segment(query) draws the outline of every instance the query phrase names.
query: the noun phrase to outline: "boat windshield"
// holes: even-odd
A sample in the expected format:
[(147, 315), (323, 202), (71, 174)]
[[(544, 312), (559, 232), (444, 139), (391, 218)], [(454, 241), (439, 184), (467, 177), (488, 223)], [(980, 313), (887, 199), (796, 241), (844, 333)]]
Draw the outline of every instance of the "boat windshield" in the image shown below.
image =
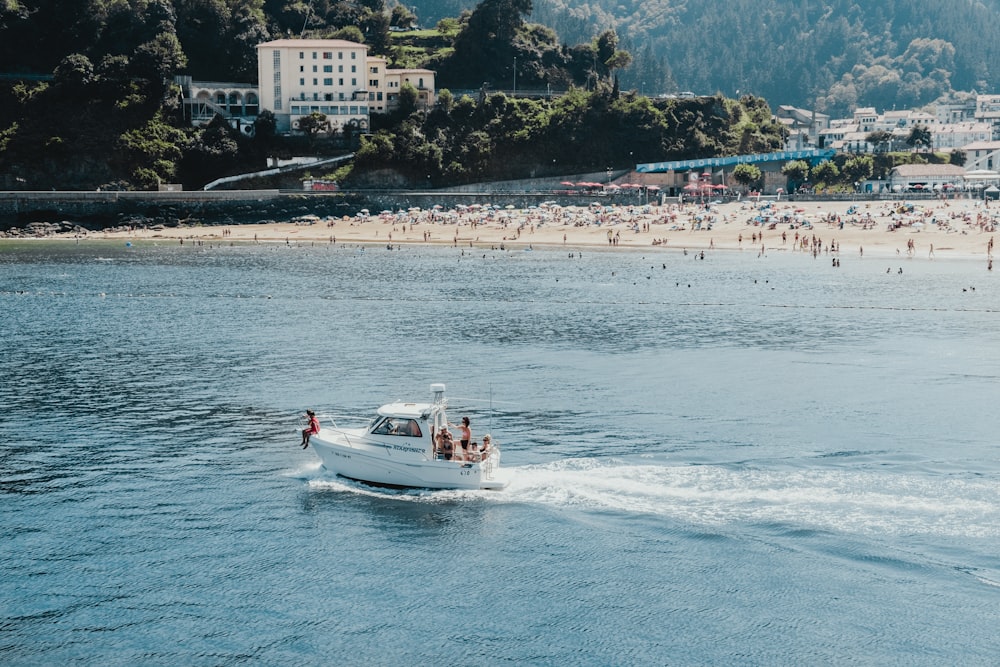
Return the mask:
[(422, 432), (418, 423), (415, 419), (388, 417), (376, 421), (370, 432), (373, 434), (384, 435), (390, 435), (410, 437), (422, 437)]

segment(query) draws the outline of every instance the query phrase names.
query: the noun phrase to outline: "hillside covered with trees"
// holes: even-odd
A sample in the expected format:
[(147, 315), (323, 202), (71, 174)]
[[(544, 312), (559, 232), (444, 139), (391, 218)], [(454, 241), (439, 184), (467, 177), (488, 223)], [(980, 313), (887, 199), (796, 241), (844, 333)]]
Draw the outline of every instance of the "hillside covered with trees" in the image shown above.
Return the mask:
[[(174, 75), (187, 74), (199, 80), (255, 81), (257, 44), (275, 37), (300, 36), (359, 40), (394, 66), (436, 69), (442, 102), (428, 114), (405, 102), (397, 114), (372, 120), (376, 133), (363, 141), (355, 170), (395, 168), (417, 182), (441, 184), (560, 171), (568, 173), (637, 162), (777, 149), (783, 131), (771, 122), (764, 92), (782, 103), (815, 99), (829, 109), (887, 101), (899, 105), (929, 101), (962, 85), (989, 86), (1000, 29), (986, 2), (949, 2), (950, 19), (917, 0), (890, 0), (862, 11), (851, 1), (733, 0), (727, 3), (645, 2), (614, 20), (629, 37), (599, 24), (612, 17), (596, 3), (562, 10), (550, 0), (489, 0), (438, 21), (434, 30), (410, 31), (422, 18), (403, 6), (381, 0), (84, 0), (0, 0), (0, 183), (7, 188), (96, 187), (152, 188), (166, 181), (196, 188), (217, 177), (263, 168), (267, 156), (329, 151), (331, 143), (274, 136), (273, 118), (263, 113), (253, 140), (239, 134), (220, 118), (205, 128), (192, 128), (184, 121)], [(570, 91), (550, 100), (513, 99), (490, 90), (511, 90)], [(710, 94), (695, 99), (650, 99), (653, 93), (675, 86)], [(448, 89), (477, 91), (469, 97), (447, 93)], [(968, 42), (973, 26), (979, 32), (974, 50)], [(670, 41), (654, 45), (668, 26)], [(549, 16), (556, 28), (534, 21)]]
[[(997, 93), (1000, 80), (1000, 0), (954, 0), (948, 3), (923, 0), (883, 0), (875, 3), (856, 0), (728, 0), (724, 2), (686, 0), (533, 0), (531, 20), (551, 28), (564, 42), (575, 43), (610, 28), (620, 36), (620, 47), (632, 53), (634, 63), (620, 72), (621, 85), (648, 95), (681, 91), (736, 96), (748, 91), (775, 104), (790, 104), (811, 108), (814, 103), (829, 114), (846, 114), (855, 106), (874, 106), (880, 109), (918, 107), (955, 92)], [(457, 16), (474, 5), (474, 0), (417, 0), (414, 4), (422, 25), (432, 25), (442, 17)]]

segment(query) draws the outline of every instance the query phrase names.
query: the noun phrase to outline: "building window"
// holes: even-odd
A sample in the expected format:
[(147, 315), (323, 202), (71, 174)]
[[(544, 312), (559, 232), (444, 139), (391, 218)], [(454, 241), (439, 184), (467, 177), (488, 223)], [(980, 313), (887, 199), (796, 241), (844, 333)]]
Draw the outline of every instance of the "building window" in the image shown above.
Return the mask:
[(422, 77), (418, 79), (418, 87), (419, 89), (423, 89), (424, 87), (424, 81)]
[(332, 59), (333, 55), (332, 52), (323, 52), (323, 59), (328, 60)]
[(351, 54), (351, 59), (356, 61), (357, 53), (356, 51), (352, 51)]
[(377, 79), (373, 79), (369, 81), (369, 87), (372, 88), (377, 88), (379, 87), (379, 83)]
[(316, 86), (317, 84), (318, 86), (318, 78), (313, 78), (312, 81), (312, 85)]
[(370, 73), (373, 74), (377, 74), (378, 72), (378, 67), (370, 67)]
[(301, 66), (299, 68), (300, 73), (304, 73), (304, 66), (299, 65)]
[(350, 106), (350, 115), (358, 115), (358, 107), (356, 106)]
[(300, 59), (304, 59), (304, 52), (300, 51), (299, 53), (299, 57)]
[(338, 58), (339, 60), (343, 60), (343, 55), (344, 55), (342, 51), (340, 52), (338, 52)]
[(312, 51), (312, 59), (316, 60), (318, 56), (318, 53), (314, 51), (313, 53)]
[(348, 115), (349, 111), (347, 106), (341, 106), (340, 109), (340, 115)]
[(339, 73), (343, 73), (344, 71), (344, 67), (343, 65), (339, 65), (338, 67), (338, 71)]
[(339, 78), (339, 86), (343, 86), (344, 84), (344, 80), (343, 78)]
[(324, 65), (323, 70), (324, 73), (332, 73), (333, 69), (332, 65)]
[(382, 101), (383, 99), (383, 93), (380, 91), (376, 93), (376, 97), (377, 101)]
[(351, 81), (351, 85), (352, 87), (356, 87), (357, 85), (357, 80), (356, 78), (352, 78)]
[(305, 80), (304, 78), (300, 78), (299, 80), (300, 84), (298, 85), (303, 86), (305, 85)]
[(275, 110), (282, 109), (282, 95), (281, 88), (280, 84), (274, 86), (274, 106)]
[(352, 73), (356, 73), (357, 69), (357, 67), (356, 65), (352, 65), (351, 67), (351, 71)]
[(333, 79), (331, 78), (324, 78), (323, 81), (323, 85), (326, 86), (332, 86), (333, 84)]
[(313, 65), (312, 68), (312, 72), (316, 73), (318, 71), (318, 67), (317, 65)]

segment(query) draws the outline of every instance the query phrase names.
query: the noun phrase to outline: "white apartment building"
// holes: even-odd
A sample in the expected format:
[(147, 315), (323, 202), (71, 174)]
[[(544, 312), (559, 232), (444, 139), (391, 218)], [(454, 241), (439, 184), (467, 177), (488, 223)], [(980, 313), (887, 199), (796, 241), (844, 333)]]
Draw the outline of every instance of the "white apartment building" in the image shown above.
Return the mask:
[(327, 116), (332, 128), (339, 130), (349, 126), (364, 131), (369, 127), (367, 46), (343, 40), (281, 39), (257, 45), (260, 107), (274, 113), (278, 132), (286, 132), (296, 128), (300, 118), (316, 111)]
[(954, 123), (942, 124), (936, 127), (933, 132), (933, 150), (945, 152), (960, 149), (971, 143), (989, 141), (992, 137), (992, 125), (985, 123), (965, 122), (967, 123)]
[(370, 113), (385, 113), (397, 107), (400, 86), (405, 82), (411, 83), (418, 91), (418, 105), (429, 106), (435, 103), (435, 73), (431, 70), (415, 69), (389, 70), (385, 57), (368, 56), (366, 45), (343, 40), (305, 39), (280, 39), (257, 45), (260, 110), (268, 109), (275, 115), (278, 132), (287, 132), (297, 128), (299, 119), (314, 112), (326, 115), (332, 130), (341, 131), (348, 127), (364, 132), (370, 127)]
[(966, 158), (965, 167), (969, 170), (984, 170), (995, 171), (1000, 170), (1000, 141), (984, 140), (986, 141), (977, 141), (964, 146), (963, 149), (966, 153)]

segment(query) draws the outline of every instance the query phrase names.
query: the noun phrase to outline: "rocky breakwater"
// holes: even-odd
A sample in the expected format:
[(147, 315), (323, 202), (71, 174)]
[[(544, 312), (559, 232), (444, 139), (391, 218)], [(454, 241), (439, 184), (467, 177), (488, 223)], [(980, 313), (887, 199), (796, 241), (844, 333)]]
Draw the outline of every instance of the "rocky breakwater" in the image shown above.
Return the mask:
[(172, 192), (168, 193), (144, 192), (14, 192), (0, 193), (0, 237), (33, 237), (68, 231), (84, 234), (88, 232), (188, 226), (230, 225), (288, 220), (303, 215), (335, 216), (352, 215), (366, 204), (360, 197), (338, 193), (313, 194), (309, 195), (282, 193), (275, 191), (226, 191), (222, 192)]

